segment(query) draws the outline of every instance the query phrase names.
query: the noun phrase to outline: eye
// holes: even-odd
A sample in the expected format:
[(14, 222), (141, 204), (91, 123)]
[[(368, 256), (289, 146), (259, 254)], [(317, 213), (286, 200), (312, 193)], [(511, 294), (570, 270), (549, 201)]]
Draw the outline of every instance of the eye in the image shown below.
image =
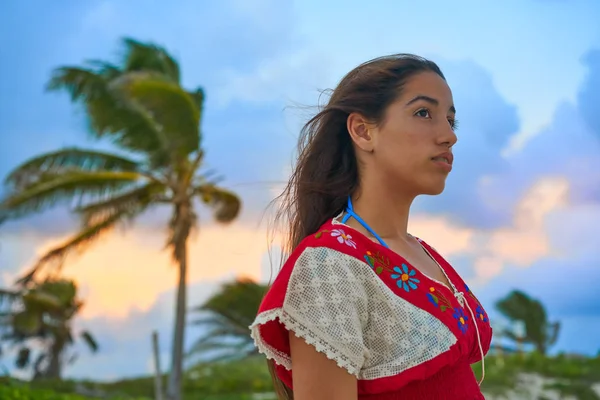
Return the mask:
[(451, 118), (449, 118), (448, 121), (452, 129), (455, 130), (458, 128), (459, 122), (458, 120)]
[(428, 109), (424, 108), (419, 110), (414, 114), (417, 116), (424, 118), (431, 118), (430, 114)]

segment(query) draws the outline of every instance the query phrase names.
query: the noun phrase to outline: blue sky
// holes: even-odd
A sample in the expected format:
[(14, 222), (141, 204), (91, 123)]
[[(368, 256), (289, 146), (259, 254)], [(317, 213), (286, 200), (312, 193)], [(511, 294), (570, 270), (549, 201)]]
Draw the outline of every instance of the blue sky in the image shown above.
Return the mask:
[[(562, 321), (563, 329), (555, 350), (595, 354), (600, 348), (600, 309), (594, 306), (600, 273), (597, 240), (600, 223), (600, 112), (600, 3), (592, 0), (514, 0), (501, 2), (393, 1), (352, 2), (335, 0), (322, 4), (315, 1), (229, 0), (218, 2), (184, 0), (165, 2), (100, 0), (52, 2), (35, 1), (0, 3), (0, 59), (0, 94), (1, 176), (32, 155), (68, 145), (107, 147), (87, 140), (82, 114), (65, 95), (43, 91), (53, 68), (89, 59), (118, 57), (120, 37), (128, 36), (165, 45), (180, 61), (186, 87), (204, 86), (207, 96), (203, 128), (209, 165), (226, 177), (224, 184), (238, 191), (246, 202), (241, 220), (232, 227), (217, 229), (203, 213), (192, 279), (192, 304), (211, 294), (218, 283), (239, 273), (268, 279), (265, 224), (260, 224), (262, 212), (287, 176), (299, 128), (318, 101), (320, 90), (333, 87), (345, 72), (369, 58), (393, 52), (414, 52), (431, 58), (441, 66), (454, 93), (460, 125), (455, 167), (443, 196), (419, 199), (414, 208), (414, 231), (444, 253), (470, 282), (493, 316), (493, 302), (513, 288), (520, 288), (545, 301), (551, 318)], [(89, 311), (78, 324), (96, 331), (103, 350), (96, 357), (84, 353), (69, 374), (107, 379), (149, 372), (150, 331), (159, 329), (164, 356), (168, 353), (173, 293), (171, 284), (157, 284), (174, 278), (173, 269), (154, 260), (164, 237), (145, 228), (162, 226), (164, 214), (150, 215), (122, 240), (130, 244), (127, 250), (108, 240), (66, 270), (82, 283)], [(0, 232), (0, 283), (8, 284), (15, 273), (30, 264), (40, 250), (72, 231), (74, 224), (63, 209), (4, 226)], [(214, 246), (219, 246), (224, 265), (215, 266)], [(136, 260), (148, 255), (145, 265), (119, 260)], [(142, 280), (135, 292), (126, 285)], [(116, 251), (124, 251), (122, 258), (109, 258)]]

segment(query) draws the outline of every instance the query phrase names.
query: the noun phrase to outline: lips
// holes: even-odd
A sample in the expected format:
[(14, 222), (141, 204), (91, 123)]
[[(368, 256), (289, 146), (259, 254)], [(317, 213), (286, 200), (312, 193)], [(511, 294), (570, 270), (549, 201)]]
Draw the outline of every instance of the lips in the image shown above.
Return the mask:
[(438, 155), (432, 158), (433, 161), (437, 161), (447, 163), (445, 164), (452, 165), (453, 163), (453, 154), (449, 152), (445, 152)]

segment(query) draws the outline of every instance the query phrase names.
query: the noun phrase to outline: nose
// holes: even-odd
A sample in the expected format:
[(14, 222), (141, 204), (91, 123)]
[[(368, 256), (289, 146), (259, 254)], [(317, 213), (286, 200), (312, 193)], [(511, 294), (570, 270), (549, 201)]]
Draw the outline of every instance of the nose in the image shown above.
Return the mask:
[(455, 145), (458, 140), (458, 138), (453, 128), (449, 126), (446, 126), (440, 134), (438, 138), (438, 144), (443, 145), (449, 148), (450, 148)]

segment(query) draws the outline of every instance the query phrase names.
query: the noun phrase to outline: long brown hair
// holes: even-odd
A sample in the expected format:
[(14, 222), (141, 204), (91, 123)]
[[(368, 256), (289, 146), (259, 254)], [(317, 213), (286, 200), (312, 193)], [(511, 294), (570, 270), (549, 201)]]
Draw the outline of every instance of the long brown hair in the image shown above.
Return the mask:
[[(375, 124), (381, 124), (385, 117), (386, 110), (399, 96), (403, 86), (410, 77), (418, 73), (428, 71), (436, 73), (445, 79), (439, 67), (433, 62), (418, 56), (407, 54), (395, 54), (374, 59), (360, 65), (347, 74), (333, 91), (327, 104), (303, 126), (298, 145), (298, 161), (283, 192), (276, 200), (280, 204), (275, 219), (275, 225), (281, 227), (286, 233), (282, 251), (282, 259), (285, 260), (304, 238), (316, 232), (326, 221), (344, 210), (348, 196), (353, 194), (359, 187), (359, 169), (353, 145), (347, 129), (347, 118), (352, 113), (358, 113)], [(276, 375), (273, 362), (269, 360), (269, 367), (279, 399), (284, 400), (293, 400), (293, 393)]]

